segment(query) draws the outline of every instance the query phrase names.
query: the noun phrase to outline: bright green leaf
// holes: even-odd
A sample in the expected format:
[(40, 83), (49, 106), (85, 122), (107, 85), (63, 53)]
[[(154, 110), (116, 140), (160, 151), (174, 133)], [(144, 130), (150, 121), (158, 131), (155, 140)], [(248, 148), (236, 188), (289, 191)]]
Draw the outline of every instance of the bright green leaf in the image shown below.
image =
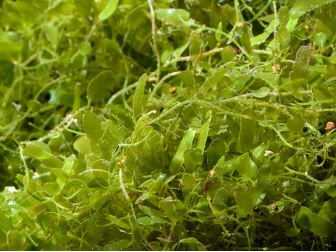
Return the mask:
[(214, 167), (213, 169), (215, 173), (216, 177), (219, 177), (217, 178), (222, 179), (223, 175), (228, 173), (227, 169), (226, 171), (225, 168), (224, 164), (225, 158), (224, 156), (220, 158), (217, 163)]
[(218, 25), (217, 30), (220, 32), (216, 32), (215, 35), (217, 41), (220, 41), (221, 39), (222, 26), (222, 22), (221, 21)]
[(302, 79), (303, 81), (306, 80), (310, 58), (310, 51), (311, 51), (309, 46), (301, 46), (297, 52), (295, 62), (293, 66), (293, 70), (294, 71), (290, 72), (290, 78), (292, 81), (295, 80)]
[(29, 101), (28, 101), (27, 105), (29, 109), (30, 109), (34, 112), (39, 112), (41, 108), (41, 103), (39, 101), (35, 100), (31, 100)]
[(140, 115), (142, 111), (143, 101), (144, 91), (147, 79), (147, 73), (143, 74), (139, 80), (137, 87), (134, 94), (133, 101), (133, 114), (135, 118), (139, 116)]
[(197, 166), (201, 166), (203, 161), (203, 154), (201, 150), (192, 148), (193, 149), (187, 149), (183, 152), (184, 164), (186, 168), (186, 170), (190, 173), (194, 172)]
[(176, 25), (180, 25), (184, 23), (180, 20), (187, 21), (189, 20), (189, 12), (185, 10), (181, 9), (157, 9), (155, 12), (157, 18), (169, 24)]
[(103, 131), (101, 127), (101, 122), (97, 115), (96, 115), (90, 111), (87, 111), (84, 116), (84, 129), (86, 133), (88, 138), (92, 141), (98, 142), (98, 140), (102, 137), (103, 133)]
[(229, 71), (229, 68), (222, 67), (218, 69), (216, 69), (216, 70), (209, 78), (208, 77), (202, 87), (202, 92), (208, 92), (208, 90), (216, 90), (221, 87), (219, 85), (222, 80), (223, 80), (223, 76)]
[(91, 53), (92, 49), (91, 43), (87, 41), (85, 41), (81, 43), (79, 47), (80, 54), (84, 56), (85, 56)]
[(289, 19), (289, 11), (287, 7), (285, 6), (281, 6), (281, 8), (279, 10), (278, 15), (279, 21), (281, 26), (286, 26)]
[(91, 152), (90, 140), (85, 136), (82, 137), (76, 140), (75, 144), (74, 142), (74, 147), (79, 153), (86, 154), (90, 154)]
[(302, 132), (305, 122), (303, 118), (299, 115), (294, 115), (293, 117), (288, 119), (286, 123), (287, 126), (289, 130), (299, 133)]
[(101, 21), (106, 19), (110, 17), (113, 14), (117, 7), (118, 3), (119, 0), (108, 0), (108, 2), (105, 7), (101, 12), (99, 15), (99, 18)]
[(263, 98), (267, 96), (269, 93), (270, 89), (266, 87), (261, 87), (263, 88), (258, 89), (260, 90), (252, 91), (252, 95), (255, 97), (259, 98)]
[[(75, 170), (75, 166), (79, 163), (76, 162), (77, 160), (75, 156), (76, 155), (72, 155), (68, 157), (67, 157), (62, 168), (63, 172), (68, 175), (73, 175)], [(75, 146), (73, 147), (77, 150)]]
[(256, 170), (252, 168), (251, 164), (251, 160), (249, 156), (249, 153), (244, 153), (244, 154), (238, 157), (237, 162), (236, 170), (241, 174), (246, 176), (249, 177), (253, 176), (255, 174)]
[(152, 225), (158, 223), (166, 223), (168, 222), (160, 218), (156, 217), (151, 217), (153, 218), (147, 217), (143, 217), (138, 219), (138, 223), (141, 225)]
[(0, 228), (5, 231), (7, 232), (8, 231), (11, 229), (13, 229), (13, 226), (10, 220), (5, 214), (6, 213), (1, 210), (0, 211)]
[(200, 243), (197, 239), (193, 237), (188, 237), (190, 238), (185, 238), (180, 240), (179, 242), (181, 243), (190, 244), (196, 244), (200, 245), (204, 247), (202, 243)]
[(139, 204), (138, 206), (143, 212), (151, 217), (165, 217), (165, 216), (164, 212), (153, 209), (149, 207), (145, 206)]
[(126, 221), (124, 220), (121, 219), (123, 218), (119, 218), (115, 216), (111, 215), (109, 215), (109, 220), (114, 224), (120, 227), (127, 229), (131, 229), (131, 227), (128, 223), (127, 218)]
[(272, 21), (263, 32), (263, 33), (260, 34), (251, 38), (251, 45), (258, 45), (264, 43), (269, 36), (274, 32), (275, 22), (277, 26), (278, 24), (279, 23), (274, 20), (272, 20)]
[(234, 60), (236, 55), (233, 47), (231, 46), (228, 46), (224, 47), (221, 53), (221, 57), (224, 64), (230, 62)]
[(334, 0), (297, 0), (290, 10), (290, 14), (298, 13), (302, 13), (310, 11), (315, 9), (322, 5), (336, 1)]
[(290, 18), (288, 23), (286, 27), (287, 27), (288, 31), (293, 31), (299, 19), (299, 17), (305, 13), (315, 9), (324, 4), (326, 4), (334, 2), (336, 0), (297, 0), (290, 10)]
[(297, 236), (300, 232), (300, 229), (294, 228), (288, 228), (286, 231), (286, 236), (291, 237)]
[(57, 27), (52, 25), (49, 25), (45, 27), (45, 30), (47, 38), (51, 44), (54, 44), (52, 45), (57, 46), (58, 42), (58, 29)]
[(320, 32), (320, 33), (315, 34), (314, 39), (315, 44), (319, 47), (320, 47), (320, 48), (325, 46), (327, 40), (327, 36), (324, 32)]
[(191, 148), (192, 142), (194, 138), (195, 132), (194, 130), (190, 129), (188, 130), (187, 130), (182, 140), (179, 145), (177, 150), (173, 158), (169, 167), (170, 172), (173, 174), (174, 174), (180, 169), (182, 165), (184, 160), (183, 156), (183, 152), (187, 149)]
[(173, 205), (173, 204), (165, 200), (161, 200), (159, 203), (160, 210), (161, 209), (162, 209), (170, 220), (173, 222), (173, 225), (180, 220), (180, 218), (179, 214), (178, 214), (176, 209)]
[(194, 177), (195, 176), (193, 176), (189, 174), (184, 174), (181, 179), (181, 182), (184, 189), (191, 190), (195, 187), (196, 183), (196, 181)]
[[(264, 81), (269, 85), (270, 85), (272, 88), (275, 83), (277, 79), (277, 74), (269, 72), (262, 72), (258, 71), (254, 73), (254, 76), (258, 78), (259, 78)], [(260, 88), (261, 89), (264, 87)]]
[(203, 153), (205, 146), (209, 131), (209, 127), (212, 115), (212, 111), (210, 109), (206, 116), (207, 120), (202, 126), (200, 130), (200, 133), (198, 139), (197, 148), (200, 149)]
[(52, 155), (49, 146), (42, 142), (38, 141), (33, 141), (28, 143), (25, 149), (26, 156), (27, 155), (31, 156), (41, 161), (42, 164), (47, 167), (60, 168), (63, 166), (63, 162), (56, 157)]

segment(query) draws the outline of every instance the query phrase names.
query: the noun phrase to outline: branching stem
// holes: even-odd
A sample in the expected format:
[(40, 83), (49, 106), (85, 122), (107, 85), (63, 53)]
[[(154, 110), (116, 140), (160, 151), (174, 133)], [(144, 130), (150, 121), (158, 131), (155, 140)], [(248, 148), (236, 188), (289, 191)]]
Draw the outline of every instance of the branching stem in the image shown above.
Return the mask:
[(154, 47), (157, 60), (157, 69), (156, 71), (157, 73), (156, 78), (158, 82), (160, 79), (161, 64), (161, 60), (158, 46), (156, 37), (157, 31), (155, 20), (155, 13), (154, 9), (153, 2), (152, 0), (148, 0), (148, 2), (151, 14), (152, 30), (152, 35), (153, 45)]

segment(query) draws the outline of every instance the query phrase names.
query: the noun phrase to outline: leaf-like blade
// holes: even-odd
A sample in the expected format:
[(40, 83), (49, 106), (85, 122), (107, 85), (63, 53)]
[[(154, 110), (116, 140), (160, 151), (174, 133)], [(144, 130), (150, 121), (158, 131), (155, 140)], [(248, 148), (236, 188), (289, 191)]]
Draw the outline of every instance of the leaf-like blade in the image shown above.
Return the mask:
[(187, 149), (191, 148), (192, 142), (194, 138), (195, 132), (194, 130), (190, 129), (185, 133), (185, 134), (172, 160), (169, 168), (170, 172), (174, 174), (175, 173), (180, 169), (183, 163), (184, 158), (183, 157), (183, 152)]
[(286, 123), (287, 126), (289, 130), (299, 133), (303, 131), (302, 130), (304, 126), (305, 122), (303, 118), (299, 115), (294, 115), (293, 118), (288, 119)]
[(78, 12), (82, 15), (86, 17), (90, 15), (91, 8), (93, 3), (93, 0), (75, 0), (74, 3)]
[(164, 22), (174, 25), (179, 25), (183, 24), (182, 20), (187, 21), (189, 20), (189, 17), (190, 15), (188, 11), (181, 9), (160, 9), (156, 10), (156, 17)]
[(190, 173), (194, 172), (197, 166), (202, 164), (203, 160), (203, 153), (200, 149), (196, 148), (197, 149), (187, 149), (183, 152), (184, 162), (185, 167), (189, 173)]
[(88, 86), (87, 91), (87, 95), (89, 100), (94, 101), (106, 98), (110, 96), (111, 91), (114, 78), (114, 73), (111, 71), (104, 71), (99, 74), (94, 78), (91, 81)]
[(290, 11), (290, 14), (298, 13), (302, 13), (310, 11), (315, 9), (322, 5), (330, 3), (336, 1), (334, 0), (298, 0), (292, 7)]
[(295, 62), (293, 66), (293, 70), (294, 71), (290, 72), (290, 78), (293, 82), (293, 80), (301, 79), (305, 80), (307, 76), (309, 63), (310, 59), (310, 51), (311, 51), (309, 46), (301, 46), (297, 52)]
[(141, 114), (143, 100), (143, 96), (146, 83), (147, 77), (147, 73), (143, 74), (139, 80), (133, 99), (133, 112), (135, 118)]
[(266, 87), (263, 87), (258, 90), (252, 92), (252, 95), (255, 97), (259, 98), (263, 98), (267, 96), (270, 90), (270, 89)]
[(197, 148), (201, 150), (203, 152), (205, 147), (206, 141), (208, 136), (210, 123), (212, 115), (212, 111), (210, 110), (207, 114), (206, 116), (207, 120), (202, 126), (200, 130), (200, 134), (198, 139)]
[(244, 152), (251, 150), (253, 146), (255, 139), (256, 131), (255, 133), (256, 125), (255, 114), (252, 108), (247, 108), (242, 111), (243, 116), (244, 115), (248, 115), (251, 119), (241, 119), (240, 128), (240, 142), (243, 153)]
[(86, 133), (88, 138), (92, 141), (98, 142), (102, 135), (103, 135), (103, 131), (101, 127), (101, 123), (99, 118), (93, 113), (89, 111), (85, 113), (84, 120), (84, 129)]
[(108, 245), (101, 249), (101, 250), (106, 251), (121, 251), (131, 246), (132, 245), (132, 241), (124, 239), (122, 240), (121, 240), (115, 243), (111, 244)]
[(305, 13), (315, 9), (322, 5), (330, 3), (336, 1), (334, 0), (298, 0), (292, 7), (290, 10), (289, 15), (290, 13), (290, 18), (288, 23), (286, 27), (287, 28), (289, 32), (293, 31), (299, 19), (299, 17)]
[(295, 219), (296, 221), (301, 227), (306, 228), (315, 233), (316, 235), (324, 237), (334, 237), (336, 232), (336, 225), (330, 221), (317, 214), (313, 213), (309, 208), (302, 206), (301, 207)]
[(111, 16), (116, 9), (119, 0), (109, 0), (107, 4), (100, 14), (99, 13), (99, 18), (100, 20), (104, 20)]
[(250, 215), (253, 211), (253, 202), (251, 198), (249, 193), (245, 190), (247, 189), (243, 187), (239, 187), (235, 193), (235, 199), (239, 208), (244, 212), (246, 213), (250, 213)]

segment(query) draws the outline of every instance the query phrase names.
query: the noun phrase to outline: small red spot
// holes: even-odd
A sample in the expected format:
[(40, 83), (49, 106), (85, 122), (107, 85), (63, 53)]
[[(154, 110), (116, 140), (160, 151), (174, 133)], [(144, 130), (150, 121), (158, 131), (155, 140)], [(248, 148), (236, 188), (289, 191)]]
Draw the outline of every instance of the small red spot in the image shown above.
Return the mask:
[(205, 193), (209, 190), (209, 188), (211, 185), (212, 184), (216, 181), (214, 180), (210, 180), (212, 181), (208, 181), (204, 184), (204, 188), (203, 189)]

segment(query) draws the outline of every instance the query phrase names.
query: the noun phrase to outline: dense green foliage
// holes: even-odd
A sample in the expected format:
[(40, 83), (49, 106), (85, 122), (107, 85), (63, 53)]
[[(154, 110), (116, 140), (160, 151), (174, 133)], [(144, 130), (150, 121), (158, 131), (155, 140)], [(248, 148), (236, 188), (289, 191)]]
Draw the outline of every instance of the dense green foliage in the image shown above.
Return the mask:
[(336, 120), (336, 55), (334, 48), (336, 37), (336, 1), (330, 0), (183, 0), (2, 0), (0, 10), (0, 157), (0, 205), (0, 250), (297, 250), (334, 250), (336, 227), (336, 180), (333, 176), (336, 166), (336, 142), (333, 124)]

